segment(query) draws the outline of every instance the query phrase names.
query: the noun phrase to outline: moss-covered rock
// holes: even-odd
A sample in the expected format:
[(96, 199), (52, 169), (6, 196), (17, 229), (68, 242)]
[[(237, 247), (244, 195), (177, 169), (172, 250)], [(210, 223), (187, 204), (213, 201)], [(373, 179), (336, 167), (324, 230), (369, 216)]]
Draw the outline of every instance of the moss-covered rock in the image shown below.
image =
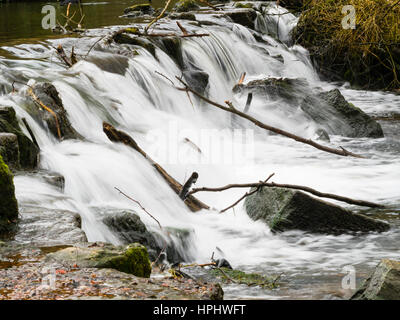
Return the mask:
[(13, 181), (13, 177), (8, 167), (4, 162), (0, 155), (0, 235), (11, 230), (15, 225), (18, 218), (18, 204), (15, 195), (15, 189)]
[[(165, 240), (160, 234), (148, 231), (145, 225), (134, 211), (126, 211), (114, 211), (98, 212), (102, 217), (103, 215), (102, 222), (112, 230), (118, 237), (121, 242), (125, 244), (134, 243), (139, 243), (145, 246), (148, 251), (150, 260), (155, 261), (165, 246)], [(165, 249), (167, 260), (172, 263), (178, 262), (189, 261), (189, 256), (187, 252), (189, 240), (191, 234), (191, 230), (165, 227), (164, 230), (169, 233), (171, 239), (168, 239), (167, 245)]]
[(247, 273), (240, 270), (236, 270), (223, 267), (211, 269), (210, 273), (215, 276), (222, 282), (226, 283), (233, 282), (240, 284), (244, 284), (250, 286), (255, 286), (266, 287), (271, 289), (277, 287), (277, 278), (275, 278), (256, 273)]
[(400, 262), (398, 261), (384, 259), (380, 261), (380, 262), (373, 272), (364, 282), (351, 298), (353, 300), (400, 300)]
[[(7, 133), (16, 134), (18, 142), (18, 147), (19, 155), (15, 154), (17, 151), (15, 146), (10, 150), (3, 150), (1, 154), (6, 155), (5, 160), (6, 162), (10, 158), (15, 159), (19, 158), (19, 166), (23, 169), (31, 169), (36, 167), (38, 162), (38, 158), (39, 150), (35, 144), (23, 133), (19, 125), (16, 115), (15, 110), (11, 107), (0, 107), (0, 133)], [(4, 149), (8, 149), (3, 146)]]
[(98, 243), (89, 245), (70, 247), (47, 255), (46, 260), (50, 262), (53, 261), (64, 264), (76, 264), (82, 268), (110, 268), (140, 277), (150, 277), (151, 271), (151, 267), (146, 247), (136, 243), (126, 246), (114, 246), (110, 244)]
[(18, 142), (18, 138), (15, 134), (11, 133), (1, 133), (0, 131), (0, 156), (2, 156), (4, 161), (9, 167), (12, 170), (16, 170), (20, 168), (20, 155)]
[(264, 222), (275, 232), (290, 230), (301, 230), (316, 233), (338, 234), (352, 232), (370, 232), (374, 231), (379, 232), (387, 231), (390, 228), (388, 223), (373, 219), (364, 215), (354, 213), (339, 206), (317, 199), (299, 191), (290, 189), (274, 187), (264, 187), (257, 192), (247, 197), (245, 201), (245, 208), (249, 216), (254, 220), (260, 220)]
[(136, 13), (143, 14), (153, 14), (154, 12), (154, 8), (149, 4), (135, 4), (137, 5), (133, 5), (124, 9), (124, 14)]
[(253, 8), (254, 4), (247, 2), (249, 3), (236, 2), (235, 4), (235, 8), (245, 9), (246, 8)]
[(179, 12), (186, 12), (199, 9), (201, 7), (193, 0), (181, 0), (177, 2), (174, 7), (174, 11)]
[[(125, 44), (142, 47), (152, 54), (155, 58), (156, 56), (156, 52), (154, 44), (149, 41), (150, 40), (140, 38), (138, 37), (129, 35), (125, 33), (119, 33), (114, 36), (113, 39), (116, 43), (121, 44)], [(127, 32), (134, 34), (133, 30), (132, 32)]]

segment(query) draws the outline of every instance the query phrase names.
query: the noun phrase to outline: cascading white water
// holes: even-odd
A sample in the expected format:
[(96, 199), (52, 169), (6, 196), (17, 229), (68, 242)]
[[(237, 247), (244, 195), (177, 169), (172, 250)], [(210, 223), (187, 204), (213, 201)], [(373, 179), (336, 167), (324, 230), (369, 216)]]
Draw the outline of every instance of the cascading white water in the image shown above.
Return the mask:
[[(399, 228), (394, 228), (386, 234), (361, 236), (343, 235), (339, 236), (309, 235), (299, 232), (288, 232), (274, 236), (264, 223), (251, 221), (241, 205), (223, 214), (211, 210), (192, 213), (142, 156), (126, 146), (111, 143), (102, 131), (102, 122), (107, 121), (131, 135), (146, 152), (182, 184), (194, 170), (199, 173), (198, 186), (220, 186), (231, 183), (260, 181), (274, 171), (276, 182), (306, 185), (322, 191), (399, 206), (398, 192), (400, 175), (399, 149), (382, 151), (380, 147), (393, 137), (378, 139), (348, 139), (337, 136), (331, 137), (332, 144), (370, 155), (368, 159), (341, 158), (257, 129), (243, 120), (232, 119), (230, 115), (192, 98), (193, 106), (185, 93), (174, 89), (169, 81), (154, 72), (158, 71), (173, 80), (182, 73), (173, 60), (162, 50), (156, 49), (157, 60), (146, 50), (138, 47), (139, 55), (128, 58), (105, 50), (92, 52), (87, 61), (81, 61), (66, 71), (55, 57), (49, 57), (49, 46), (61, 43), (67, 48), (78, 43), (84, 54), (93, 42), (93, 38), (69, 39), (2, 48), (22, 59), (0, 59), (0, 82), (9, 93), (12, 79), (52, 82), (59, 92), (72, 125), (85, 139), (59, 142), (30, 117), (24, 108), (28, 101), (22, 86), (19, 94), (8, 93), (0, 96), (0, 104), (14, 107), (18, 116), (27, 118), (41, 147), (41, 168), (57, 172), (65, 176), (65, 189), (63, 194), (37, 178), (22, 175), (15, 178), (17, 197), (20, 203), (79, 212), (83, 220), (83, 228), (90, 241), (107, 241), (117, 244), (118, 238), (100, 222), (98, 211), (108, 209), (134, 209), (151, 230), (158, 232), (158, 225), (135, 204), (119, 194), (113, 187), (117, 187), (137, 200), (160, 221), (161, 225), (192, 229), (194, 233), (190, 253), (194, 260), (201, 262), (208, 261), (216, 246), (222, 249), (230, 263), (236, 267), (271, 273), (285, 272), (289, 275), (328, 273), (339, 274), (344, 265), (374, 265), (383, 257), (400, 258), (394, 244), (400, 239)], [(257, 42), (247, 28), (200, 13), (197, 20), (210, 20), (216, 24), (201, 28), (183, 22), (188, 31), (211, 33), (209, 37), (185, 39), (182, 44), (184, 58), (209, 75), (209, 96), (216, 101), (232, 100), (235, 106), (244, 107), (246, 97), (235, 97), (231, 90), (243, 71), (247, 73), (246, 81), (271, 76), (275, 77), (306, 78), (311, 85), (331, 89), (334, 85), (319, 81), (303, 47), (295, 46), (289, 47), (264, 33), (265, 43)], [(291, 113), (277, 108), (276, 101), (267, 106), (264, 100), (254, 98), (249, 112), (262, 121), (308, 138), (312, 138), (316, 128), (301, 117), (301, 112)], [(357, 91), (341, 88), (347, 98), (368, 113), (381, 113), (400, 103), (393, 95), (365, 92), (366, 99), (361, 99)], [(231, 204), (246, 190), (231, 190), (221, 193), (198, 193), (196, 197), (219, 210)], [(286, 14), (280, 18), (279, 34), (285, 41), (296, 19), (292, 14)], [(262, 32), (270, 22), (258, 15), (256, 26)], [(236, 148), (229, 159), (224, 158), (223, 146)], [(223, 134), (224, 140), (201, 138), (210, 133)], [(183, 141), (187, 138), (200, 148), (201, 154), (191, 145)], [(244, 140), (234, 138), (235, 128)], [(249, 133), (245, 140), (245, 129), (255, 130)], [(287, 12), (281, 8), (272, 12)], [(158, 27), (169, 27), (165, 22)], [(280, 54), (284, 62), (276, 58)]]

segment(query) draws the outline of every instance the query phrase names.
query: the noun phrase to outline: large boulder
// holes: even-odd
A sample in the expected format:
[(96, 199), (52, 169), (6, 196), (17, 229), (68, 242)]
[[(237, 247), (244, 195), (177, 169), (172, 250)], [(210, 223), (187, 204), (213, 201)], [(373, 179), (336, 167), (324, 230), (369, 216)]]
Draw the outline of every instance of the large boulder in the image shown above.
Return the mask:
[(127, 244), (136, 242), (142, 244), (148, 249), (150, 260), (155, 261), (165, 246), (165, 240), (167, 243), (165, 250), (167, 260), (173, 263), (187, 261), (190, 259), (189, 253), (185, 252), (188, 248), (188, 244), (191, 232), (185, 229), (165, 228), (164, 231), (168, 233), (168, 242), (163, 236), (158, 233), (148, 231), (145, 225), (134, 211), (124, 210), (126, 211), (111, 211), (100, 213), (103, 217), (102, 222), (114, 232), (122, 243)]
[(249, 216), (254, 220), (261, 220), (267, 224), (274, 232), (290, 230), (301, 230), (316, 233), (338, 234), (350, 232), (368, 232), (372, 231), (381, 232), (386, 231), (390, 228), (387, 223), (376, 220), (363, 215), (354, 213), (341, 207), (312, 197), (302, 192), (290, 189), (274, 187), (264, 187), (246, 198), (245, 203), (245, 208)]
[[(12, 107), (0, 107), (0, 133), (5, 133), (17, 135), (18, 145), (18, 149), (10, 136), (3, 136), (3, 143), (0, 142), (0, 154), (4, 156), (4, 160), (14, 169), (20, 168), (27, 169), (31, 169), (37, 166), (38, 161), (39, 149), (22, 131), (18, 122), (15, 111)], [(18, 158), (19, 163), (15, 163)]]
[(337, 134), (349, 137), (361, 137), (380, 138), (384, 136), (382, 129), (379, 123), (374, 120), (360, 109), (347, 101), (337, 88), (330, 91), (320, 93), (315, 96), (308, 96), (301, 105), (302, 110), (308, 115), (317, 123), (321, 125), (330, 133)]
[(380, 262), (373, 272), (364, 282), (351, 298), (353, 300), (400, 300), (400, 262), (398, 261), (384, 259), (380, 261)]
[[(33, 90), (34, 93), (41, 102), (48, 108), (52, 110), (51, 113), (43, 108), (36, 105), (32, 105), (29, 111), (33, 118), (40, 123), (52, 133), (56, 138), (67, 139), (73, 139), (82, 138), (75, 130), (72, 126), (68, 118), (68, 116), (58, 92), (54, 85), (47, 83), (42, 83), (36, 84)], [(52, 112), (56, 115), (57, 121), (52, 113)], [(58, 129), (61, 132), (59, 137)]]
[(199, 93), (203, 95), (205, 93), (209, 83), (209, 74), (203, 71), (199, 70), (191, 69), (193, 70), (184, 70), (182, 73), (184, 78), (190, 87)]
[(299, 105), (305, 117), (319, 126), (329, 134), (338, 135), (349, 137), (362, 137), (379, 138), (383, 136), (382, 126), (363, 111), (347, 101), (338, 89), (328, 91), (324, 91), (319, 88), (314, 88), (309, 85), (306, 79), (278, 78), (273, 77), (250, 81), (245, 84), (238, 84), (233, 87), (233, 92), (240, 95), (246, 94), (252, 92), (254, 96), (269, 101), (280, 101), (282, 109), (285, 106), (289, 112), (297, 112)]
[(77, 265), (81, 268), (111, 268), (123, 272), (135, 275), (135, 276), (149, 278), (151, 273), (151, 267), (146, 247), (136, 243), (125, 246), (114, 246), (110, 244), (102, 243), (95, 243), (91, 244), (83, 244), (79, 246), (69, 247), (47, 255), (46, 260), (48, 262), (57, 262), (66, 265)]
[(15, 195), (15, 189), (13, 181), (13, 177), (8, 167), (4, 162), (0, 155), (0, 235), (1, 235), (12, 230), (18, 218), (18, 204)]

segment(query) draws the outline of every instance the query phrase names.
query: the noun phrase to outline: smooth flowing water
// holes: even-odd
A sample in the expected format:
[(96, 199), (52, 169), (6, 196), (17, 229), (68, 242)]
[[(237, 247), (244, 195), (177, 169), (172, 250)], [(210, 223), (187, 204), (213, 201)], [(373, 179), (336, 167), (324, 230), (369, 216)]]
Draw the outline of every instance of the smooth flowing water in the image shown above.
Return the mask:
[[(331, 144), (368, 156), (364, 159), (337, 156), (325, 153), (283, 137), (269, 134), (243, 121), (192, 98), (193, 106), (185, 93), (177, 90), (160, 73), (174, 80), (181, 72), (175, 62), (160, 49), (156, 48), (156, 57), (138, 46), (139, 55), (128, 57), (116, 54), (105, 45), (97, 46), (86, 60), (82, 60), (67, 70), (50, 49), (60, 44), (68, 49), (75, 45), (78, 55), (84, 56), (93, 43), (101, 36), (119, 28), (113, 27), (90, 30), (79, 38), (43, 39), (34, 43), (12, 44), (7, 41), (1, 48), (4, 58), (0, 59), (0, 104), (14, 107), (19, 118), (26, 117), (41, 147), (40, 167), (62, 174), (65, 178), (65, 190), (61, 192), (34, 176), (18, 175), (15, 179), (17, 197), (20, 204), (79, 212), (89, 241), (106, 241), (118, 244), (118, 238), (101, 223), (98, 212), (117, 209), (134, 209), (151, 230), (158, 232), (158, 225), (135, 204), (119, 194), (114, 188), (117, 187), (137, 200), (165, 226), (192, 229), (193, 234), (190, 252), (193, 261), (206, 263), (217, 246), (235, 268), (275, 275), (283, 272), (281, 288), (273, 290), (231, 285), (225, 287), (226, 298), (292, 298), (299, 299), (347, 297), (351, 291), (342, 290), (343, 266), (355, 266), (358, 282), (383, 258), (400, 259), (398, 248), (400, 233), (398, 216), (400, 209), (399, 193), (400, 163), (399, 122), (381, 120), (385, 135), (382, 139), (331, 137)], [(306, 185), (321, 191), (387, 204), (393, 208), (383, 212), (368, 211), (371, 215), (391, 221), (391, 231), (380, 234), (328, 236), (293, 232), (272, 234), (265, 224), (250, 220), (241, 204), (221, 215), (216, 209), (192, 213), (142, 156), (124, 145), (111, 143), (102, 131), (102, 121), (107, 121), (131, 135), (146, 152), (182, 184), (194, 170), (200, 174), (196, 186), (222, 186), (226, 184), (258, 181), (275, 172), (274, 182)], [(258, 15), (256, 26), (266, 43), (257, 42), (248, 28), (205, 14), (196, 14), (197, 20), (213, 22), (200, 27), (185, 21), (181, 22), (189, 32), (210, 33), (209, 37), (184, 39), (182, 43), (184, 59), (209, 74), (209, 97), (216, 101), (231, 100), (235, 106), (245, 106), (246, 97), (233, 95), (232, 90), (243, 72), (247, 72), (246, 81), (270, 76), (275, 77), (306, 78), (311, 85), (329, 90), (337, 85), (320, 81), (312, 66), (305, 48), (288, 44), (289, 32), (297, 20), (292, 14), (285, 14), (278, 25), (279, 41), (267, 34), (268, 26), (276, 22)], [(19, 93), (11, 93), (13, 80), (31, 83), (48, 81), (54, 84), (59, 92), (73, 127), (83, 136), (85, 140), (66, 140), (59, 142), (30, 117), (26, 110), (29, 99), (23, 86), (18, 86)], [(254, 99), (249, 112), (257, 119), (308, 138), (314, 138), (316, 127), (305, 120), (300, 109), (279, 108), (276, 102)], [(389, 93), (352, 90), (346, 86), (340, 86), (340, 90), (348, 100), (369, 114), (383, 117), (399, 111), (400, 97)], [(230, 190), (219, 193), (197, 193), (197, 197), (214, 208), (222, 210), (244, 194), (245, 190)], [(173, 21), (160, 23), (156, 28), (179, 31)], [(286, 12), (281, 8), (272, 8), (270, 12)]]

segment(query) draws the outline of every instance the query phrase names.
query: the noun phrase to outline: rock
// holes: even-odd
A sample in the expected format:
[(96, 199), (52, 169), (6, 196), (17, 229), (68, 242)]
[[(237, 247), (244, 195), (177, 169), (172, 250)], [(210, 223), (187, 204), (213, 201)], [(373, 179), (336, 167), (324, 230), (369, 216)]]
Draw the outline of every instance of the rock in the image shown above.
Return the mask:
[(0, 155), (0, 235), (10, 231), (15, 227), (15, 224), (18, 218), (18, 205), (17, 201), (15, 197), (15, 189), (13, 181), (13, 177), (8, 167), (4, 162)]
[(255, 26), (254, 22), (257, 16), (256, 10), (252, 9), (235, 9), (237, 10), (228, 11), (224, 11), (225, 16), (229, 17), (233, 22), (240, 24), (253, 30)]
[[(126, 210), (121, 212), (117, 211), (109, 211), (100, 213), (102, 217), (102, 222), (112, 230), (124, 244), (127, 244), (136, 242), (145, 246), (148, 250), (149, 256), (151, 261), (155, 261), (163, 248), (165, 244), (165, 240), (160, 234), (148, 231), (146, 227), (139, 217), (135, 212)], [(165, 231), (169, 232), (176, 242), (169, 242), (165, 250), (167, 260), (171, 262), (181, 262), (188, 261), (190, 257), (183, 250), (188, 248), (187, 243), (191, 233), (187, 230), (164, 227)], [(180, 251), (178, 247), (184, 248)]]
[(236, 2), (234, 6), (235, 6), (235, 8), (245, 9), (246, 8), (251, 8), (251, 10), (254, 6), (254, 4), (250, 3), (248, 3)]
[(224, 292), (220, 284), (218, 283), (216, 283), (212, 285), (211, 291), (209, 295), (209, 299), (212, 300), (216, 300), (218, 301), (223, 300), (224, 294)]
[(303, 1), (305, 0), (280, 0), (279, 5), (291, 11), (298, 12), (302, 11), (303, 7)]
[(145, 49), (151, 53), (154, 57), (156, 57), (155, 48), (154, 44), (150, 42), (150, 41), (146, 39), (142, 39), (135, 36), (131, 36), (124, 33), (120, 33), (122, 34), (116, 34), (113, 38), (114, 41), (119, 44), (125, 44), (143, 47)]
[(337, 134), (349, 137), (361, 137), (380, 138), (384, 136), (380, 124), (374, 120), (360, 109), (345, 100), (345, 99), (338, 89), (335, 89), (330, 91), (320, 93), (316, 96), (308, 96), (301, 105), (302, 110), (308, 115), (317, 123), (323, 126), (331, 134)]
[(232, 89), (234, 93), (246, 93), (251, 92), (256, 95), (260, 96), (269, 100), (285, 99), (291, 102), (297, 99), (303, 99), (305, 96), (305, 91), (309, 91), (308, 83), (306, 79), (298, 78), (265, 78), (263, 79), (255, 80), (251, 81), (246, 84), (239, 84), (235, 85)]
[(184, 67), (183, 57), (182, 55), (181, 38), (177, 37), (164, 37), (160, 39), (161, 48), (172, 58), (181, 69)]
[(45, 246), (72, 245), (78, 243), (87, 242), (87, 238), (85, 233), (81, 228), (81, 218), (78, 213), (65, 210), (52, 209), (30, 206), (20, 206), (20, 213), (21, 216), (16, 234), (15, 233), (14, 239), (19, 242)]
[(251, 81), (246, 84), (234, 85), (233, 92), (239, 94), (246, 94), (250, 92), (268, 101), (273, 100), (282, 100), (295, 112), (295, 108), (300, 107), (306, 117), (321, 127), (329, 135), (340, 135), (348, 137), (367, 137), (378, 138), (383, 137), (383, 133), (381, 125), (361, 110), (350, 103), (348, 103), (338, 89), (327, 91), (323, 91), (318, 88), (312, 88), (305, 79), (275, 78), (265, 78)]
[(65, 184), (65, 178), (61, 174), (54, 172), (46, 171), (41, 174), (41, 178), (48, 183), (56, 187), (62, 191), (64, 190)]
[(205, 72), (200, 70), (187, 70), (183, 71), (183, 76), (189, 86), (199, 93), (203, 95), (204, 95), (205, 92), (208, 86), (209, 81), (209, 77), (208, 73)]
[(12, 171), (19, 169), (20, 165), (20, 154), (19, 149), (18, 138), (15, 134), (11, 133), (0, 133), (0, 156), (2, 156), (4, 161)]
[(245, 198), (245, 207), (248, 215), (254, 220), (261, 220), (267, 224), (273, 232), (292, 230), (296, 229), (316, 233), (339, 234), (350, 232), (370, 232), (372, 231), (381, 232), (389, 230), (389, 224), (363, 215), (354, 213), (341, 207), (312, 197), (302, 192), (285, 188), (269, 187), (265, 187), (257, 192)]
[[(38, 98), (43, 104), (49, 108), (57, 115), (58, 123), (60, 128), (61, 138), (70, 139), (75, 139), (82, 138), (75, 130), (72, 126), (68, 118), (67, 113), (63, 105), (62, 101), (56, 88), (50, 83), (40, 83), (35, 85), (33, 91)], [(32, 105), (29, 111), (33, 118), (37, 121), (43, 124), (44, 127), (49, 129), (52, 134), (57, 138), (59, 138), (58, 131), (55, 118), (51, 113), (41, 108), (36, 105)]]
[[(19, 155), (15, 154), (16, 150), (16, 146), (12, 146), (10, 150), (3, 150), (2, 153), (7, 155), (5, 161), (8, 161), (9, 158), (13, 159), (17, 159), (19, 157), (19, 163), (18, 167), (20, 167), (23, 169), (31, 169), (36, 167), (38, 162), (39, 149), (22, 131), (18, 123), (16, 116), (15, 110), (11, 107), (0, 107), (0, 133), (7, 133), (16, 134), (18, 141), (18, 145)], [(11, 163), (11, 167), (15, 167), (13, 163)], [(14, 160), (10, 161), (13, 162)]]
[(148, 14), (150, 15), (154, 13), (154, 8), (149, 4), (137, 4), (124, 9), (124, 14), (136, 13), (141, 14)]
[(135, 275), (135, 276), (149, 278), (151, 273), (151, 267), (146, 248), (138, 243), (131, 244), (127, 246), (114, 246), (110, 244), (97, 243), (66, 248), (47, 255), (46, 261), (50, 262), (54, 261), (59, 263), (72, 265), (76, 264), (81, 268), (108, 268), (115, 269), (119, 271)]
[(194, 10), (197, 10), (201, 7), (193, 0), (181, 0), (177, 2), (174, 7), (174, 11), (179, 12), (186, 12)]
[(181, 12), (183, 13), (173, 13), (169, 15), (168, 14), (168, 18), (175, 20), (185, 20), (196, 21), (196, 18), (194, 14), (186, 12)]
[(380, 262), (373, 272), (364, 282), (361, 286), (350, 299), (353, 300), (400, 300), (400, 262), (398, 261), (384, 259), (380, 261)]

